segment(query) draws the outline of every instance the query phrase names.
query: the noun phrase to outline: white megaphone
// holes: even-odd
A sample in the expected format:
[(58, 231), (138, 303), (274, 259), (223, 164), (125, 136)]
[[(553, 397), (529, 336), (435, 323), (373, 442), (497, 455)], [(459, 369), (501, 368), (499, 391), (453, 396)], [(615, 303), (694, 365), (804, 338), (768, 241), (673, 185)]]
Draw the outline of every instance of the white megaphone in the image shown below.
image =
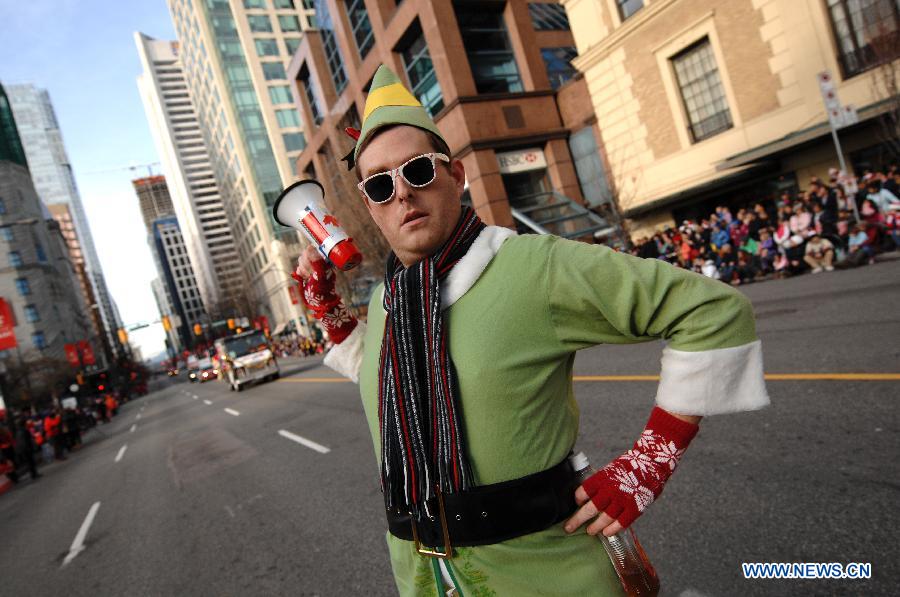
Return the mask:
[(273, 206), (273, 214), (275, 221), (284, 226), (289, 226), (301, 231), (318, 250), (325, 259), (341, 270), (350, 270), (361, 262), (362, 256), (352, 240), (340, 226), (335, 217), (328, 212), (324, 205), (324, 189), (321, 184), (314, 180), (302, 180), (291, 185), (282, 191)]

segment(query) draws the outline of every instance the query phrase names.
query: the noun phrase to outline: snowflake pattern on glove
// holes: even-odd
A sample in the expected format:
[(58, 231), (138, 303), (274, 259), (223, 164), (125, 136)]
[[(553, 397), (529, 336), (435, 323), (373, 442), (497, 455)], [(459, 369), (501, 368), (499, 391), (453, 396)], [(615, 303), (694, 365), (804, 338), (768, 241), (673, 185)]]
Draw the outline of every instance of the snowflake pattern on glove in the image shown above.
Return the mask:
[[(629, 526), (660, 495), (665, 484), (675, 469), (688, 444), (696, 432), (697, 426), (680, 420), (656, 407), (647, 426), (632, 448), (585, 481), (583, 487), (597, 508), (617, 520), (624, 527)], [(655, 421), (663, 424), (659, 427), (649, 425)]]

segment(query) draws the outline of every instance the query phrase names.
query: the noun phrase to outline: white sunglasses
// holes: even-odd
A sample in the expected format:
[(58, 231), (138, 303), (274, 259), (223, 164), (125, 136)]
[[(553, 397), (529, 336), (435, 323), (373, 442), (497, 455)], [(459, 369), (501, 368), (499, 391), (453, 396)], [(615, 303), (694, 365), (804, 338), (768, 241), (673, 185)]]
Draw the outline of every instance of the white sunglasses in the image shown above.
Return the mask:
[(436, 172), (435, 159), (450, 163), (450, 158), (445, 154), (432, 152), (413, 157), (398, 167), (390, 170), (374, 174), (361, 181), (357, 186), (372, 203), (381, 204), (389, 202), (395, 194), (395, 180), (398, 175), (409, 185), (416, 188), (425, 187), (436, 179)]

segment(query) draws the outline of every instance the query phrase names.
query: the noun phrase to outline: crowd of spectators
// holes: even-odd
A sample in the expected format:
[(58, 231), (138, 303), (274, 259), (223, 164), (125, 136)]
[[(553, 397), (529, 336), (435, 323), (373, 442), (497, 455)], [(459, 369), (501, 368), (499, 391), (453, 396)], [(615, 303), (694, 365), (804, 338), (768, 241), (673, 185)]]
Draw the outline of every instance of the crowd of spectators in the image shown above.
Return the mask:
[(26, 468), (31, 478), (36, 479), (41, 476), (37, 469), (39, 464), (45, 465), (57, 460), (66, 460), (69, 454), (78, 450), (82, 443), (82, 433), (100, 423), (109, 423), (118, 410), (120, 401), (111, 394), (95, 397), (87, 406), (80, 405), (58, 406), (39, 412), (14, 412), (0, 411), (0, 481), (4, 474), (14, 483), (18, 483), (21, 469)]
[(277, 356), (281, 357), (296, 356), (311, 356), (322, 353), (326, 350), (327, 346), (325, 339), (320, 335), (316, 338), (310, 338), (298, 335), (291, 336), (285, 336), (272, 342), (273, 350)]
[(763, 279), (800, 274), (809, 271), (817, 273), (873, 263), (876, 254), (897, 249), (900, 245), (900, 170), (893, 166), (883, 171), (868, 171), (859, 179), (832, 168), (828, 182), (812, 177), (808, 189), (797, 193), (784, 192), (780, 197), (762, 200), (734, 211), (722, 205), (700, 221), (685, 220), (677, 229), (668, 227), (647, 238), (637, 239), (630, 253), (641, 257), (660, 259), (733, 285), (744, 284)]

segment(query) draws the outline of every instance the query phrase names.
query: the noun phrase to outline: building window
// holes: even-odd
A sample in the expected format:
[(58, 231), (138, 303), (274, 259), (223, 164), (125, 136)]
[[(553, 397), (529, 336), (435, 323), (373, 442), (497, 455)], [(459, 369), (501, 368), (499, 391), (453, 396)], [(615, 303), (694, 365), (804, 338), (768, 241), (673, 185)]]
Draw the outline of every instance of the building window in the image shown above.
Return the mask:
[(262, 57), (269, 56), (278, 56), (279, 54), (277, 43), (275, 39), (256, 39), (255, 42), (256, 49), (258, 56)]
[(412, 93), (416, 96), (432, 117), (444, 107), (442, 94), (424, 36), (419, 28), (418, 35), (410, 45), (402, 53), (405, 70), (410, 83)]
[(571, 60), (577, 56), (577, 50), (573, 47), (559, 47), (555, 48), (542, 48), (541, 52), (546, 68), (550, 84), (553, 89), (557, 89), (577, 74), (577, 69), (571, 64)]
[(643, 0), (616, 0), (620, 19), (624, 21), (633, 15), (644, 6)]
[(9, 261), (11, 267), (22, 267), (23, 263), (22, 257), (18, 251), (10, 251), (8, 255)]
[(293, 98), (289, 86), (270, 86), (269, 91), (270, 99), (273, 104), (291, 103)]
[(558, 4), (542, 3), (529, 3), (528, 6), (532, 21), (533, 26), (535, 30), (570, 30), (570, 25), (564, 7)]
[(325, 52), (326, 60), (329, 66), (336, 93), (339, 95), (347, 85), (347, 79), (343, 64), (343, 60), (339, 50), (333, 30), (333, 25), (326, 0), (316, 0), (315, 6), (319, 29)]
[(263, 74), (266, 80), (278, 80), (287, 78), (284, 67), (281, 63), (273, 62), (262, 63)]
[(498, 5), (483, 3), (453, 3), (462, 38), (478, 93), (510, 93), (524, 91), (503, 17), (503, 5)]
[(572, 134), (569, 139), (569, 146), (581, 190), (589, 206), (596, 206), (611, 202), (612, 196), (599, 148), (594, 133), (593, 127), (587, 126)]
[(5, 241), (14, 241), (14, 232), (12, 226), (4, 226), (0, 228), (0, 237)]
[(286, 152), (298, 151), (302, 151), (306, 146), (305, 138), (303, 133), (287, 133), (283, 135)]
[(7, 214), (7, 209), (4, 198), (0, 198), (0, 215)]
[(292, 57), (296, 52), (301, 42), (300, 38), (285, 38), (284, 41), (286, 48), (288, 56)]
[(844, 78), (850, 78), (880, 64), (889, 63), (900, 56), (900, 10), (897, 0), (827, 0), (833, 28), (839, 50), (839, 58)]
[(296, 127), (301, 126), (299, 115), (296, 110), (291, 108), (292, 109), (282, 109), (276, 110), (276, 115), (278, 123), (281, 128)]
[(29, 304), (24, 307), (24, 312), (26, 321), (30, 323), (36, 322), (40, 320), (39, 314), (37, 309), (35, 305)]
[(42, 350), (45, 349), (47, 345), (44, 333), (41, 331), (37, 331), (32, 334), (32, 341), (36, 349)]
[(363, 0), (345, 0), (345, 4), (348, 17), (351, 27), (361, 58), (365, 58), (367, 54), (374, 44), (374, 36), (366, 8)]
[(298, 18), (294, 15), (280, 15), (278, 18), (280, 28), (282, 32), (297, 32), (301, 31), (301, 27)]
[(40, 243), (36, 243), (36, 255), (39, 262), (43, 263), (47, 263), (47, 257), (43, 247)]
[(280, 9), (295, 9), (294, 0), (274, 0), (275, 8)]
[(266, 15), (249, 15), (247, 16), (250, 31), (255, 33), (260, 32), (274, 32), (270, 18)]
[(312, 80), (312, 78), (307, 74), (303, 81), (306, 96), (315, 125), (321, 125), (323, 118), (317, 99), (316, 94)]
[(31, 294), (30, 284), (27, 278), (16, 278), (15, 283), (17, 290), (21, 295), (26, 296)]
[(264, 9), (266, 8), (265, 4), (265, 0), (244, 0), (243, 3), (245, 9)]
[(671, 58), (688, 118), (691, 137), (696, 142), (709, 138), (732, 127), (732, 120), (712, 49), (708, 37), (704, 39)]

